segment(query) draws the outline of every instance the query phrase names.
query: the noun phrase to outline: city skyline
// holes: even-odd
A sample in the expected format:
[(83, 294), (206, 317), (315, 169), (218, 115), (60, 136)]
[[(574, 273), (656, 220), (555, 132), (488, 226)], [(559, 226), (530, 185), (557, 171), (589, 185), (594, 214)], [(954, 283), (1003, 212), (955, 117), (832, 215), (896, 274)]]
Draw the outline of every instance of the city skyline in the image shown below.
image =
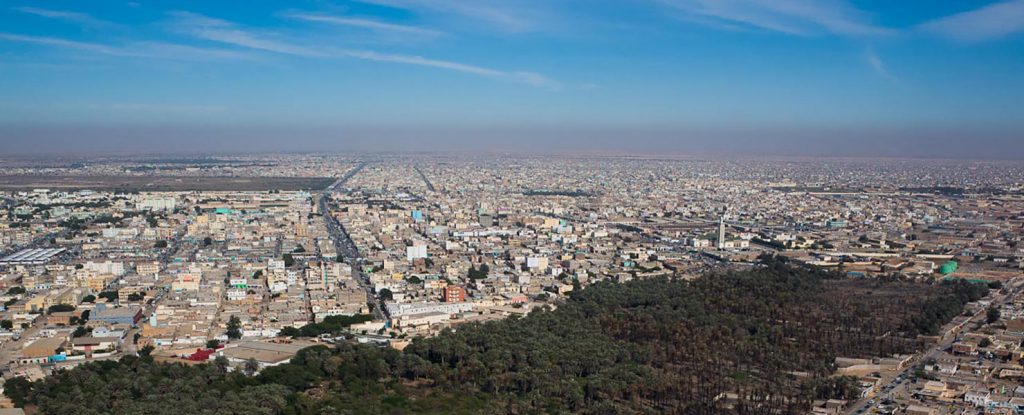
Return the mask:
[(188, 4), (168, 8), (138, 3), (13, 2), (0, 9), (0, 150), (9, 154), (184, 152), (197, 144), (213, 152), (442, 150), (455, 151), (568, 152), (578, 150), (648, 153), (892, 157), (1024, 158), (1024, 118), (1017, 102), (1024, 91), (1021, 37), (1024, 0), (887, 4), (869, 1), (728, 1), (474, 2), (372, 0), (361, 2), (254, 3), (244, 9), (218, 3)]

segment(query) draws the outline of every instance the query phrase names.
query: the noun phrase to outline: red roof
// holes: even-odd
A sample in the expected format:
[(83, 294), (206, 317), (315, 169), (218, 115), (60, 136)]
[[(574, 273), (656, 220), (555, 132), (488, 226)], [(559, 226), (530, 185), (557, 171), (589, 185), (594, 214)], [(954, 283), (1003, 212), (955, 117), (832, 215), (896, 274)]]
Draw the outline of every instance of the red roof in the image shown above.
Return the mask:
[(200, 348), (194, 353), (188, 356), (186, 359), (192, 361), (207, 361), (212, 354), (215, 353), (216, 349), (204, 349)]

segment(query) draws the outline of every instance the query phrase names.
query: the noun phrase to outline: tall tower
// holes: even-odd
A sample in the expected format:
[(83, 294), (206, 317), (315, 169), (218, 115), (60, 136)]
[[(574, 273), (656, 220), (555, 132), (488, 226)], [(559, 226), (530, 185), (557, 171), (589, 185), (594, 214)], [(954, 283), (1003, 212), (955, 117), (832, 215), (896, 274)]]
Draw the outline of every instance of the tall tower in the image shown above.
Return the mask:
[(330, 280), (328, 272), (328, 269), (323, 261), (320, 261), (319, 266), (319, 270), (321, 278), (325, 288), (328, 292), (332, 292), (334, 289), (334, 284)]
[(724, 249), (725, 245), (725, 231), (724, 216), (720, 216), (719, 226), (718, 233), (718, 244), (717, 246), (719, 250)]

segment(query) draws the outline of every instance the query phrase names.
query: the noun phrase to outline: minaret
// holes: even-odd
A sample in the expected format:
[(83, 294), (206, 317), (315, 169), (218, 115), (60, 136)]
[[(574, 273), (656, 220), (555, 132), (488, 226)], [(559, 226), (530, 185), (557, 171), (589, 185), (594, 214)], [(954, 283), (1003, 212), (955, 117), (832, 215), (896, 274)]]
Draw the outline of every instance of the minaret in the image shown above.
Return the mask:
[(333, 284), (331, 284), (328, 274), (328, 270), (323, 261), (321, 260), (319, 263), (319, 270), (323, 285), (325, 290), (329, 292), (333, 291)]
[(718, 234), (718, 249), (724, 249), (725, 243), (725, 231), (724, 216), (721, 216), (720, 218)]

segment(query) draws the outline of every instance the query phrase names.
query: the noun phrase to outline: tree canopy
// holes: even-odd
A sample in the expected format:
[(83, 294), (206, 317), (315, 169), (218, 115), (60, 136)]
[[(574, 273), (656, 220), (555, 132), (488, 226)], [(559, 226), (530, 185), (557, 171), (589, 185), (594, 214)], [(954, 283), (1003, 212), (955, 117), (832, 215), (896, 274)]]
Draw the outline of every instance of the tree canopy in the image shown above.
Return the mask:
[[(147, 357), (87, 363), (36, 382), (12, 379), (4, 392), (15, 401), (37, 405), (42, 414), (142, 413), (153, 414), (196, 413), (316, 414), (445, 413), (648, 413), (803, 413), (815, 399), (850, 398), (858, 387), (853, 379), (833, 376), (835, 357), (871, 357), (913, 352), (924, 347), (917, 335), (935, 333), (941, 325), (963, 311), (963, 304), (983, 297), (988, 286), (955, 281), (925, 284), (887, 279), (844, 279), (827, 272), (772, 262), (750, 271), (710, 274), (693, 281), (653, 278), (622, 283), (598, 282), (578, 292), (554, 310), (539, 308), (525, 317), (485, 323), (468, 323), (429, 339), (416, 339), (402, 351), (349, 343), (303, 349), (287, 364), (265, 368), (252, 378), (218, 365), (157, 364)], [(736, 400), (720, 399), (726, 393), (736, 394)]]
[(241, 321), (238, 316), (232, 315), (229, 319), (227, 326), (226, 335), (231, 339), (240, 339), (242, 336), (241, 327), (242, 329)]

